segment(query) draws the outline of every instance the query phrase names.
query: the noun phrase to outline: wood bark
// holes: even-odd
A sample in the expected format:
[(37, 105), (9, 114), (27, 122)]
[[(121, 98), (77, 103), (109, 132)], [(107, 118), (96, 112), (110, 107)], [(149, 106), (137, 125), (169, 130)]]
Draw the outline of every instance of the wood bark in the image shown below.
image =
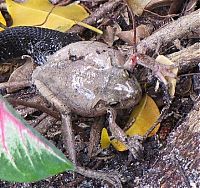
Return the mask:
[(165, 149), (161, 153), (158, 159), (150, 165), (152, 167), (147, 171), (146, 171), (140, 183), (140, 187), (158, 187), (167, 188), (178, 187), (182, 188), (187, 187), (200, 187), (200, 98), (185, 119), (177, 129), (172, 132), (168, 139), (167, 145)]
[(195, 67), (199, 64), (200, 60), (200, 43), (198, 42), (193, 45), (178, 52), (173, 53), (167, 56), (169, 59), (177, 65), (178, 65), (179, 69), (179, 73), (186, 72), (191, 69)]
[(200, 21), (199, 17), (200, 11), (200, 9), (199, 9), (188, 15), (180, 17), (178, 20), (174, 21), (169, 24), (165, 26), (164, 26), (151, 35), (140, 42), (137, 46), (137, 51), (138, 53), (142, 53), (146, 52), (149, 54), (153, 54), (158, 48), (162, 46), (164, 49), (168, 43), (173, 43), (174, 40), (182, 38), (187, 36), (188, 34), (193, 33), (198, 33), (199, 29)]

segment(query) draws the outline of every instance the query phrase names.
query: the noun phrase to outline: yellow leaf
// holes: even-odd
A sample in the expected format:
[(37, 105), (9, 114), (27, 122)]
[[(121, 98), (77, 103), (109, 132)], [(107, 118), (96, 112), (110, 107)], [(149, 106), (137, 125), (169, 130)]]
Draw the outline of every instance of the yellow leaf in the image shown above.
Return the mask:
[[(131, 126), (126, 132), (127, 135), (131, 137), (132, 136), (137, 135), (144, 136), (146, 133), (158, 118), (160, 114), (159, 110), (156, 104), (153, 100), (152, 98), (147, 95), (145, 95), (140, 102), (133, 110), (131, 114), (129, 122), (131, 122), (134, 117), (135, 121)], [(158, 124), (158, 126), (153, 130), (149, 136), (151, 136), (155, 135), (158, 130), (160, 126), (160, 124)]]
[[(1, 23), (6, 26), (6, 22), (1, 12), (0, 13), (0, 23)], [(4, 29), (0, 27), (0, 31)]]
[(121, 142), (116, 139), (112, 139), (114, 140), (111, 140), (111, 143), (113, 146), (117, 151), (122, 151), (120, 152), (125, 151), (127, 150), (127, 147)]
[[(85, 9), (81, 6), (77, 4), (71, 4), (67, 6), (55, 6), (55, 7), (47, 0), (27, 0), (26, 2), (22, 3), (17, 3), (11, 0), (6, 0), (7, 8), (13, 19), (13, 26), (41, 26), (41, 27), (53, 29), (61, 31), (65, 31), (71, 28), (75, 24), (80, 22), (84, 19), (88, 17), (89, 15)], [(101, 33), (102, 31), (99, 30), (93, 27), (86, 24), (84, 26)], [(51, 12), (50, 14), (49, 16), (49, 12)]]
[(101, 139), (100, 144), (102, 149), (105, 149), (109, 147), (110, 145), (110, 139), (106, 128), (103, 128), (101, 134)]

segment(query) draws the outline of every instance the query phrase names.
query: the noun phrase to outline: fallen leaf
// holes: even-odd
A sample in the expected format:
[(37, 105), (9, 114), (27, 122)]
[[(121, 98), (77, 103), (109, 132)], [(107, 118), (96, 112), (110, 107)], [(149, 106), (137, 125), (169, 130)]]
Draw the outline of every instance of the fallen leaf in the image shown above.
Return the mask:
[[(145, 25), (142, 24), (140, 25), (136, 28), (136, 43), (137, 43), (141, 40), (149, 36), (152, 31), (152, 29), (151, 29)], [(132, 30), (128, 30), (130, 31), (122, 31), (116, 34), (120, 39), (126, 42), (130, 45), (133, 45), (134, 43), (133, 38), (134, 40), (134, 31)]]
[(151, 0), (146, 6), (145, 8), (148, 10), (152, 10), (157, 8), (162, 7), (170, 6), (171, 4), (174, 0)]
[(110, 142), (114, 148), (118, 151), (122, 152), (127, 150), (127, 147), (121, 142), (116, 139), (112, 139), (114, 140), (110, 140), (112, 141)]
[(115, 35), (116, 29), (110, 26), (107, 26), (102, 37), (102, 38), (106, 44), (109, 44), (107, 45), (112, 46), (115, 38)]
[[(6, 26), (6, 22), (1, 12), (0, 13), (0, 23), (4, 25), (5, 26)], [(1, 27), (0, 30), (2, 29)]]
[(67, 6), (54, 6), (47, 0), (29, 0), (23, 3), (17, 3), (11, 0), (6, 0), (7, 8), (13, 20), (13, 27), (16, 26), (40, 26), (45, 28), (54, 29), (59, 31), (63, 31), (63, 32), (71, 28), (73, 25), (78, 24), (93, 30), (94, 31), (100, 33), (102, 33), (102, 31), (89, 25), (82, 23), (81, 21), (89, 16), (89, 15), (85, 9), (81, 6), (77, 4), (71, 4)]
[(134, 14), (138, 16), (142, 15), (143, 12), (145, 7), (146, 7), (146, 5), (152, 0), (126, 0), (127, 3), (129, 7)]
[[(130, 116), (128, 123), (133, 121), (134, 118), (135, 120), (134, 122), (126, 132), (127, 135), (130, 136), (130, 137), (135, 135), (144, 136), (149, 129), (154, 123), (158, 118), (160, 114), (159, 110), (156, 104), (152, 98), (147, 95), (145, 95), (140, 102), (133, 110)], [(160, 124), (158, 124), (158, 126), (153, 130), (149, 136), (149, 137), (155, 135), (158, 130), (160, 126)]]
[(101, 137), (100, 144), (102, 149), (105, 149), (109, 147), (110, 145), (110, 139), (106, 128), (103, 128), (101, 133)]

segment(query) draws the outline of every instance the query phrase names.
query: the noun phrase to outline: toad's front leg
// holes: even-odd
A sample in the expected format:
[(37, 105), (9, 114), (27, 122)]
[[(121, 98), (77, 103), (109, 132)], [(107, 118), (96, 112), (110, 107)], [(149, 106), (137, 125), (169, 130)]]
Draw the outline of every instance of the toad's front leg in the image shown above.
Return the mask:
[(75, 144), (73, 132), (72, 125), (71, 116), (71, 112), (66, 105), (64, 105), (62, 101), (58, 99), (54, 93), (42, 82), (38, 80), (35, 80), (34, 82), (37, 88), (42, 95), (52, 104), (57, 108), (61, 115), (62, 126), (63, 132), (62, 130), (64, 142), (69, 155), (69, 157), (74, 164), (76, 165), (76, 159)]
[(143, 150), (142, 141), (143, 140), (141, 136), (128, 137), (121, 128), (117, 125), (115, 121), (116, 117), (117, 114), (115, 110), (111, 108), (110, 107), (107, 111), (109, 115), (109, 128), (111, 132), (115, 139), (116, 139), (123, 143), (129, 150), (133, 156), (135, 158), (139, 158), (140, 155)]
[(67, 148), (69, 156), (73, 163), (76, 165), (75, 170), (78, 173), (84, 176), (97, 179), (104, 180), (108, 182), (114, 186), (116, 188), (122, 188), (121, 182), (117, 174), (109, 174), (102, 172), (98, 172), (96, 171), (83, 168), (84, 167), (77, 166), (76, 154), (75, 147), (75, 142), (72, 126), (71, 115), (68, 113), (63, 113), (61, 114), (62, 122), (62, 127), (63, 131), (62, 131), (64, 139), (65, 144)]
[(75, 165), (77, 165), (76, 153), (75, 148), (75, 142), (72, 126), (71, 113), (66, 111), (61, 113), (62, 128), (63, 140), (65, 144), (65, 146), (68, 152), (70, 158)]

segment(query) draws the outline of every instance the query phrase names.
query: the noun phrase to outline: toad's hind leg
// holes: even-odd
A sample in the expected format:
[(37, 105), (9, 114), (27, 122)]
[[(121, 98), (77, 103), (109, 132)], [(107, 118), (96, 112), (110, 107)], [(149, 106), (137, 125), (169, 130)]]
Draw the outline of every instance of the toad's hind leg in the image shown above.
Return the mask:
[(139, 159), (143, 150), (143, 148), (142, 144), (143, 138), (139, 136), (129, 137), (128, 137), (122, 129), (117, 125), (115, 121), (116, 117), (116, 111), (113, 109), (108, 109), (107, 111), (109, 115), (109, 128), (111, 132), (114, 137), (115, 138), (124, 144), (131, 153), (132, 154), (134, 158)]

